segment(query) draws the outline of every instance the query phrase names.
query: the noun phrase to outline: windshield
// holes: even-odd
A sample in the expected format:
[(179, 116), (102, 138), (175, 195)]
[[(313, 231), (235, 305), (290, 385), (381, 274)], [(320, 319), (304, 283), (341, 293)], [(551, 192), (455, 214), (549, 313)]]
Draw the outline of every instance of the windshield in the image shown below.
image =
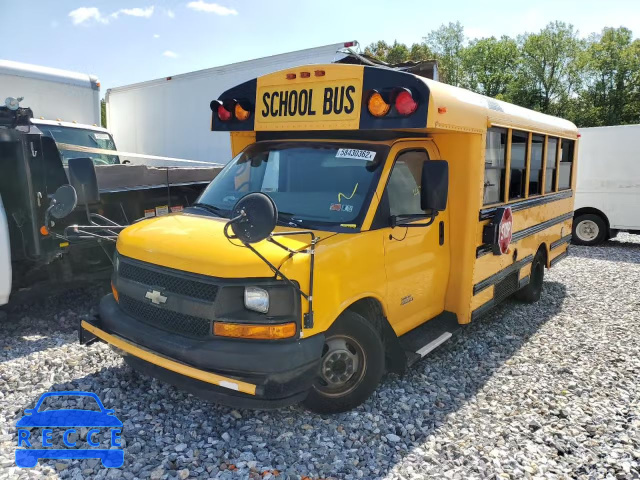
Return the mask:
[(271, 142), (257, 143), (250, 146), (232, 160), (204, 191), (198, 202), (204, 206), (214, 207), (217, 212), (226, 217), (241, 197), (251, 192), (265, 192), (276, 202), (281, 223), (311, 227), (333, 226), (347, 228), (357, 228), (363, 220), (370, 197), (375, 188), (389, 147), (381, 145), (308, 142)]
[[(38, 128), (47, 136), (53, 138), (56, 143), (62, 143), (99, 149), (116, 151), (116, 149), (114, 141), (109, 133), (86, 129), (79, 128), (47, 125), (38, 124)], [(114, 155), (84, 152), (59, 148), (64, 166), (67, 165), (69, 158), (90, 157), (96, 165), (108, 165), (120, 163), (118, 155)]]

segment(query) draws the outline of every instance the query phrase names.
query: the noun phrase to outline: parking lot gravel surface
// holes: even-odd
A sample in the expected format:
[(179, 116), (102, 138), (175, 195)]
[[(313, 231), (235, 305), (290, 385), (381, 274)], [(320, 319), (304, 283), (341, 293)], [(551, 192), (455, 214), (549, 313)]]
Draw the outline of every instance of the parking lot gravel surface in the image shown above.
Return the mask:
[[(79, 319), (95, 312), (95, 306), (108, 285), (94, 285), (34, 302), (0, 308), (0, 478), (266, 478), (369, 478), (410, 479), (414, 478), (483, 479), (549, 478), (612, 479), (640, 478), (640, 238), (624, 234), (600, 247), (572, 247), (570, 256), (547, 273), (541, 302), (529, 306), (510, 299), (417, 364), (404, 376), (387, 375), (371, 400), (352, 412), (330, 416), (315, 415), (298, 406), (275, 411), (247, 411), (217, 406), (132, 371), (103, 343), (81, 348), (77, 343), (76, 325)], [(124, 424), (125, 463), (121, 469), (104, 469), (97, 460), (48, 460), (29, 470), (15, 467), (16, 422), (42, 393), (53, 390), (83, 390), (95, 392)]]

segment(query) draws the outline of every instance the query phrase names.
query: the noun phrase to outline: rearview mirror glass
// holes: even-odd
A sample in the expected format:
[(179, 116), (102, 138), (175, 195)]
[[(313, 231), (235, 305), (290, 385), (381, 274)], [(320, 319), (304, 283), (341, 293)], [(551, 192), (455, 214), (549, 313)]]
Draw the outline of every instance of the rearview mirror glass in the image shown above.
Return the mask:
[(448, 166), (448, 162), (443, 160), (430, 160), (424, 162), (421, 181), (421, 208), (426, 211), (438, 212), (446, 209), (448, 194), (448, 181), (449, 177)]
[(240, 198), (233, 209), (231, 215), (231, 219), (225, 227), (225, 234), (230, 238), (235, 238), (228, 235), (228, 227), (230, 227), (237, 239), (246, 244), (256, 243), (268, 238), (276, 226), (278, 217), (277, 208), (270, 196), (260, 192), (254, 192), (246, 195)]
[(52, 201), (50, 209), (50, 213), (54, 218), (59, 219), (67, 217), (75, 208), (77, 204), (77, 196), (76, 191), (72, 185), (62, 185), (57, 189), (52, 198)]

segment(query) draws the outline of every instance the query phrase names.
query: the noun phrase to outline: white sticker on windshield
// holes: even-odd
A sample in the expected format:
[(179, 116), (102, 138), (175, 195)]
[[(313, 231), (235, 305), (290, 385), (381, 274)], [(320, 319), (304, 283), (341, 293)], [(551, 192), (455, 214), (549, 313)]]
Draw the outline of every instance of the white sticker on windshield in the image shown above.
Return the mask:
[(96, 140), (108, 140), (110, 139), (109, 134), (103, 133), (96, 133), (98, 132), (92, 134)]
[(368, 161), (373, 161), (377, 152), (357, 149), (349, 149), (339, 148), (336, 154), (336, 158), (341, 158), (358, 159)]

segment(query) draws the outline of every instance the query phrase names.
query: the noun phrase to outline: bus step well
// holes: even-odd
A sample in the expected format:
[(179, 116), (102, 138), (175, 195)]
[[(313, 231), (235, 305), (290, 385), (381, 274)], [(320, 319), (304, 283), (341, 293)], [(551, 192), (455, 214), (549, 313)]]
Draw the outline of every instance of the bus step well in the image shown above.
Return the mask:
[(460, 328), (456, 315), (452, 312), (445, 311), (416, 328), (408, 332), (399, 338), (400, 343), (407, 355), (407, 362), (409, 366), (419, 360), (451, 338)]

